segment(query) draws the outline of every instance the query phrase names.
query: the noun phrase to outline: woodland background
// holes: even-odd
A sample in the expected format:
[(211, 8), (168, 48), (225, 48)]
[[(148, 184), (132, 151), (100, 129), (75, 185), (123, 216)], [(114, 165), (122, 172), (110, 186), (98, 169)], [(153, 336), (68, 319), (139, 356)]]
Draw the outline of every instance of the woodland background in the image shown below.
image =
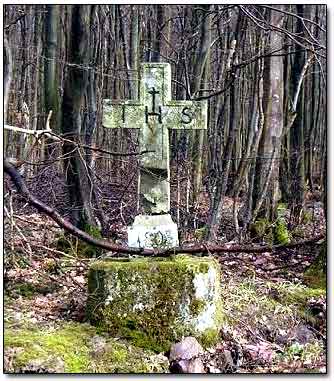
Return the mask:
[[(326, 179), (326, 12), (325, 6), (287, 5), (275, 10), (270, 6), (217, 5), (195, 6), (130, 6), (116, 5), (94, 6), (5, 6), (5, 47), (8, 76), (4, 79), (8, 89), (6, 93), (7, 124), (34, 130), (45, 129), (50, 111), (49, 126), (54, 133), (97, 148), (125, 154), (121, 157), (83, 148), (83, 158), (77, 153), (70, 157), (71, 143), (64, 141), (60, 144), (43, 139), (41, 143), (24, 134), (5, 131), (5, 156), (29, 162), (24, 168), (27, 181), (33, 176), (37, 180), (42, 198), (58, 208), (63, 207), (77, 226), (100, 224), (108, 232), (113, 214), (110, 208), (123, 208), (127, 215), (135, 216), (137, 167), (136, 157), (125, 157), (126, 152), (136, 152), (136, 136), (134, 131), (110, 131), (101, 126), (102, 99), (135, 99), (138, 95), (138, 70), (140, 62), (161, 61), (171, 63), (173, 71), (173, 99), (207, 99), (209, 104), (208, 132), (171, 132), (173, 215), (182, 226), (186, 223), (196, 228), (201, 192), (205, 191), (210, 201), (207, 219), (208, 237), (215, 238), (222, 221), (225, 196), (241, 199), (242, 206), (234, 220), (236, 232), (263, 216), (274, 221), (278, 201), (287, 203), (291, 209), (291, 224), (299, 223), (308, 191), (323, 192)], [(67, 187), (55, 194), (54, 189), (64, 179)], [(65, 177), (61, 167), (60, 155), (64, 155)], [(70, 197), (66, 202), (61, 195)]]

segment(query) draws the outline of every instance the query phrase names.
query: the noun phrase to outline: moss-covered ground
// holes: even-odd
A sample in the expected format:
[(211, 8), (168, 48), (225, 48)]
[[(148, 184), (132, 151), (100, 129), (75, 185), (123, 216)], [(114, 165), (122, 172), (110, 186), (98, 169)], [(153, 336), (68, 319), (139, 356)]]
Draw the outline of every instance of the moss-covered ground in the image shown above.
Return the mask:
[(40, 368), (47, 372), (68, 373), (147, 373), (151, 372), (164, 373), (168, 371), (168, 360), (149, 351), (145, 351), (129, 344), (110, 337), (97, 335), (96, 329), (88, 324), (71, 322), (66, 322), (50, 327), (37, 327), (26, 321), (19, 326), (6, 322), (4, 341), (6, 353), (16, 353), (11, 359), (7, 359), (7, 372), (24, 372), (34, 367), (35, 372)]

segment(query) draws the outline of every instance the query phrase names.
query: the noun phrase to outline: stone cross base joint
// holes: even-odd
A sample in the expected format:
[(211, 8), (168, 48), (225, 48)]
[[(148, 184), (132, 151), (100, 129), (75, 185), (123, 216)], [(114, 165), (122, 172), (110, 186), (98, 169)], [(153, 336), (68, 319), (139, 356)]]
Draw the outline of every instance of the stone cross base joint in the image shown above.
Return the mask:
[(173, 221), (170, 214), (164, 214), (160, 215), (137, 215), (132, 226), (128, 227), (128, 244), (130, 247), (147, 248), (159, 248), (161, 249), (175, 247), (179, 246), (177, 225)]

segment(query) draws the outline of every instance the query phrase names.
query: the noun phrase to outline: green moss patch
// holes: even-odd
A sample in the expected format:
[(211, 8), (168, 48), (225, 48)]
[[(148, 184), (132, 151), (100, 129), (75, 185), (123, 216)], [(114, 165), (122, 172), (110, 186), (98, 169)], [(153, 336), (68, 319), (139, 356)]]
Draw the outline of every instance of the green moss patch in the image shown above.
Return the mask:
[(290, 242), (290, 238), (289, 231), (287, 227), (287, 225), (284, 219), (282, 218), (278, 218), (275, 223), (274, 228), (274, 242), (277, 244), (287, 244)]
[(305, 271), (304, 278), (305, 282), (311, 287), (316, 288), (321, 288), (326, 289), (327, 279), (327, 245), (325, 240), (322, 244), (321, 249), (319, 254), (309, 268)]
[(290, 235), (285, 219), (281, 217), (282, 213), (281, 209), (279, 209), (280, 213), (278, 218), (272, 224), (269, 220), (265, 218), (261, 218), (254, 222), (250, 227), (250, 229), (253, 235), (259, 238), (262, 238), (266, 243), (270, 245), (275, 244), (286, 244), (290, 242)]
[[(4, 337), (5, 351), (14, 354), (11, 360), (11, 369), (4, 369), (8, 372), (21, 372), (30, 367), (37, 362), (43, 365), (47, 372), (76, 373), (146, 373), (151, 372), (164, 373), (168, 372), (168, 361), (164, 358), (156, 356), (151, 352), (142, 350), (134, 347), (125, 342), (121, 342), (112, 338), (97, 336), (95, 328), (87, 324), (71, 323), (65, 323), (56, 328), (45, 328), (37, 329), (36, 327), (6, 328)], [(96, 337), (104, 344), (99, 347), (96, 343)], [(58, 369), (53, 368), (58, 363)]]
[(267, 244), (272, 245), (274, 241), (273, 233), (272, 229), (272, 225), (267, 218), (261, 218), (257, 220), (250, 226), (250, 230), (253, 236), (256, 237), (263, 239)]

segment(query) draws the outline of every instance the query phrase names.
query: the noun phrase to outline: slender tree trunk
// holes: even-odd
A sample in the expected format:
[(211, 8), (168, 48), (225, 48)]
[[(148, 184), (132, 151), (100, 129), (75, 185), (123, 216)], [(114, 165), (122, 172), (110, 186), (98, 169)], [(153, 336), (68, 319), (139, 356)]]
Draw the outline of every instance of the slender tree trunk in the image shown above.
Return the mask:
[(167, 6), (161, 5), (156, 5), (156, 14), (157, 12), (155, 27), (156, 27), (154, 39), (152, 45), (152, 53), (151, 51), (152, 59), (151, 57), (152, 62), (157, 62), (161, 61), (162, 38), (162, 30), (164, 26), (165, 17), (164, 12), (165, 14), (165, 7)]
[[(202, 6), (202, 14), (200, 20), (200, 29), (201, 33), (198, 50), (196, 53), (195, 65), (193, 79), (190, 85), (190, 90), (193, 96), (194, 94), (203, 95), (200, 90), (201, 86), (205, 87), (209, 74), (209, 63), (211, 40), (212, 16), (209, 14), (211, 7), (210, 5)], [(193, 186), (192, 203), (194, 204), (202, 187), (202, 178), (204, 155), (204, 150), (205, 130), (193, 131), (192, 156), (194, 162), (192, 175), (193, 179)]]
[(4, 117), (3, 119), (5, 124), (7, 121), (8, 104), (9, 98), (9, 93), (12, 79), (12, 75), (13, 65), (11, 48), (9, 46), (8, 39), (5, 31), (4, 34), (4, 67)]
[[(82, 141), (82, 131), (81, 108), (84, 100), (84, 96), (88, 83), (88, 74), (87, 70), (81, 70), (80, 65), (87, 66), (89, 59), (89, 28), (90, 6), (74, 5), (72, 8), (70, 38), (69, 45), (68, 58), (70, 62), (79, 66), (69, 66), (67, 69), (67, 75), (65, 81), (62, 109), (62, 126), (65, 137), (79, 143)], [(63, 153), (68, 157), (64, 162), (67, 187), (71, 204), (71, 220), (74, 225), (83, 229), (87, 229), (87, 225), (95, 225), (95, 221), (92, 208), (92, 191), (90, 175), (85, 158), (84, 150), (76, 148), (72, 143), (65, 143), (63, 147)]]
[[(292, 185), (291, 187), (292, 205), (292, 216), (295, 223), (299, 223), (304, 204), (305, 192), (305, 183), (304, 140), (304, 91), (303, 87), (300, 96), (298, 100), (296, 112), (297, 114), (290, 131), (291, 153), (291, 176), (290, 181)], [(294, 95), (298, 86), (300, 77), (305, 61), (305, 53), (300, 50), (298, 50), (295, 55), (292, 70), (292, 75), (291, 81)], [(299, 35), (303, 33), (303, 25), (302, 20), (297, 19), (296, 33)], [(297, 12), (298, 16), (303, 17), (304, 5), (297, 5)]]
[(139, 79), (139, 46), (140, 38), (139, 15), (139, 11), (138, 6), (132, 4), (131, 9), (131, 14), (130, 37), (130, 46), (129, 59), (130, 69), (133, 71), (132, 80), (130, 83), (130, 99), (137, 100), (139, 95), (138, 91), (139, 89), (138, 83)]
[(44, 52), (45, 56), (44, 65), (44, 90), (45, 94), (44, 97), (46, 117), (52, 109), (51, 127), (54, 132), (59, 132), (59, 122), (58, 118), (59, 102), (59, 95), (58, 70), (59, 64), (57, 60), (58, 32), (59, 17), (60, 17), (59, 5), (46, 5), (45, 28), (45, 43)]
[[(258, 151), (258, 157), (256, 161), (254, 184), (254, 190), (252, 200), (252, 220), (255, 220), (259, 214), (272, 220), (274, 218), (278, 196), (279, 164), (278, 158), (280, 154), (281, 134), (282, 136), (284, 122), (283, 115), (283, 85), (284, 81), (283, 74), (283, 61), (281, 56), (270, 56), (264, 58), (263, 99), (264, 125)], [(268, 50), (273, 50), (278, 46), (282, 46), (282, 36), (275, 32), (271, 32)], [(270, 23), (278, 27), (282, 26), (283, 17), (277, 12), (270, 12)]]

